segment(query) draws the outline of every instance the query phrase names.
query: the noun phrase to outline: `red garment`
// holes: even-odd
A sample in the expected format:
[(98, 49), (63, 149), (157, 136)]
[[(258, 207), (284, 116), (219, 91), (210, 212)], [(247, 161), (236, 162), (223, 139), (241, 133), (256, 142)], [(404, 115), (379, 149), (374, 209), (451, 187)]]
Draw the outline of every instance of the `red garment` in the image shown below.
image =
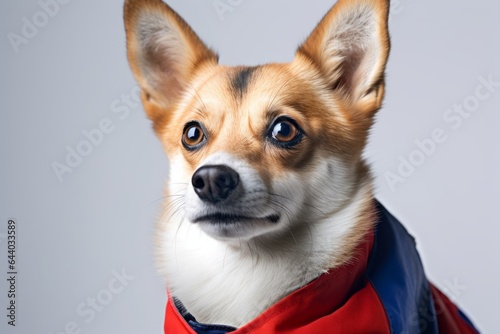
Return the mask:
[[(280, 333), (312, 334), (331, 334), (333, 328), (340, 333), (389, 333), (388, 321), (383, 307), (373, 287), (364, 277), (369, 255), (373, 242), (373, 235), (370, 235), (367, 241), (359, 247), (359, 260), (331, 271), (283, 299), (248, 324), (231, 333), (236, 334), (254, 333), (258, 334)], [(196, 334), (186, 322), (175, 307), (172, 299), (170, 297), (167, 306), (165, 322), (165, 334)], [(352, 291), (354, 286), (361, 284), (362, 288)]]
[(458, 333), (471, 334), (478, 333), (464, 314), (443, 294), (427, 280), (413, 239), (404, 228), (380, 203), (376, 203), (376, 209), (379, 217), (374, 233), (369, 234), (364, 242), (357, 247), (355, 259), (350, 263), (332, 270), (278, 302), (249, 323), (236, 330), (197, 323), (192, 316), (186, 321), (176, 307), (170, 295), (166, 310), (164, 330), (166, 334), (217, 334), (221, 333), (244, 334), (320, 334), (343, 333), (378, 333), (409, 334), (417, 333), (434, 334), (438, 333), (453, 334)]

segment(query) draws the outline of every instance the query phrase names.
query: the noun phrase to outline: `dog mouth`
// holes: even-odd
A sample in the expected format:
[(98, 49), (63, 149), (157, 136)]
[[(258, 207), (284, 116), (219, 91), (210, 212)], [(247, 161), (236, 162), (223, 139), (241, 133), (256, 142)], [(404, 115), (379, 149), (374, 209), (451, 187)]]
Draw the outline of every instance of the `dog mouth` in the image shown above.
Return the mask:
[(241, 223), (248, 222), (265, 222), (275, 224), (279, 222), (280, 216), (276, 214), (271, 215), (264, 217), (255, 217), (223, 213), (216, 213), (212, 214), (201, 216), (193, 220), (193, 223), (198, 223), (221, 224), (228, 225)]

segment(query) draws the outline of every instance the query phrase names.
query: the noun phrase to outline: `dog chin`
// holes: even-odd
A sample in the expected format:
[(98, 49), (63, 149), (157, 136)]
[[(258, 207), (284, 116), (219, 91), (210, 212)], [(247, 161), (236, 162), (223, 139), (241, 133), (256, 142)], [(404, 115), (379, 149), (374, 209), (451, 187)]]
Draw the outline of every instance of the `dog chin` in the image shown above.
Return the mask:
[(203, 232), (215, 239), (223, 241), (245, 241), (265, 234), (276, 230), (280, 224), (280, 216), (276, 214), (270, 215), (262, 218), (238, 216), (234, 215), (224, 215), (218, 214), (210, 216), (199, 217), (191, 221), (192, 223), (197, 224)]

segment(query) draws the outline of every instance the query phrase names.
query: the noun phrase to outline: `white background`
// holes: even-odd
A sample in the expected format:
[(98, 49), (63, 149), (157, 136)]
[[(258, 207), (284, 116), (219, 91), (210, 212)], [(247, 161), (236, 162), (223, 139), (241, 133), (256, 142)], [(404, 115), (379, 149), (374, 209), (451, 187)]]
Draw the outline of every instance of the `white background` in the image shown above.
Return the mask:
[[(16, 51), (8, 40), (8, 33), (22, 34), (24, 16), (30, 21), (42, 10), (37, 0), (0, 2), (0, 284), (0, 332), (30, 334), (64, 333), (64, 327), (73, 321), (84, 333), (161, 333), (166, 294), (163, 284), (155, 271), (152, 257), (153, 222), (159, 210), (168, 163), (140, 106), (131, 107), (127, 118), (113, 112), (112, 104), (120, 103), (121, 94), (130, 94), (135, 84), (126, 60), (121, 0), (73, 0), (61, 6), (56, 14)], [(446, 111), (474, 95), (481, 76), (500, 82), (500, 6), (498, 2), (485, 0), (467, 1), (400, 0), (393, 3), (391, 22), (392, 52), (387, 71), (387, 97), (374, 128), (366, 155), (374, 168), (379, 198), (406, 226), (416, 238), (429, 278), (456, 301), (485, 333), (497, 333), (500, 292), (498, 286), (499, 270), (500, 142), (500, 86), (455, 130), (442, 118)], [(330, 0), (294, 1), (243, 0), (220, 18), (211, 0), (169, 0), (170, 4), (189, 22), (207, 44), (219, 51), (222, 64), (253, 64), (290, 61), (295, 49), (334, 2)], [(18, 223), (18, 325), (13, 329), (6, 324), (7, 290), (5, 275), (7, 271), (5, 234), (8, 218), (15, 218)], [(64, 163), (67, 145), (74, 149), (85, 138), (81, 131), (94, 129), (107, 117), (115, 128), (72, 172), (59, 181), (52, 168), (53, 161)], [(418, 148), (414, 141), (429, 138), (435, 128), (441, 128), (448, 138), (403, 182), (391, 189), (385, 178), (387, 172), (397, 172), (401, 156), (408, 159)], [(116, 270), (123, 270), (135, 278), (88, 322), (75, 309), (90, 298), (105, 294)]]

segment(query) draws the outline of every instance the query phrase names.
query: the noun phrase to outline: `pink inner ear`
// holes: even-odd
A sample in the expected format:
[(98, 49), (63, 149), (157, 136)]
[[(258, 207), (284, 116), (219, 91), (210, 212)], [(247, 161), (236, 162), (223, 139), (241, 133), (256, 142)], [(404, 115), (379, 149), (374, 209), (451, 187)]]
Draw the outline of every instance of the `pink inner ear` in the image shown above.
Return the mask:
[(346, 56), (339, 67), (341, 73), (339, 78), (332, 84), (332, 89), (336, 90), (340, 89), (344, 91), (351, 92), (355, 89), (356, 84), (358, 83), (360, 79), (361, 73), (359, 73), (359, 68), (363, 60), (363, 55), (361, 50), (354, 50), (347, 56)]
[(137, 78), (143, 89), (148, 92), (155, 101), (163, 107), (167, 107), (176, 101), (187, 88), (189, 79), (197, 64), (208, 59), (212, 59), (217, 63), (217, 56), (205, 46), (184, 20), (165, 4), (161, 3), (163, 5), (152, 8), (141, 8), (135, 19), (133, 29), (129, 30), (127, 37), (129, 41), (129, 53), (137, 71)]
[(182, 88), (182, 77), (187, 66), (186, 62), (189, 58), (187, 48), (179, 32), (163, 13), (146, 11), (138, 19), (136, 30), (136, 36), (139, 46), (139, 67), (148, 90), (152, 97), (163, 102), (170, 102), (178, 97)]
[(169, 103), (179, 97), (183, 89), (184, 85), (182, 81), (181, 64), (177, 64), (173, 59), (168, 49), (158, 47), (155, 49), (144, 50), (144, 56), (141, 60), (143, 74), (150, 89), (150, 93), (154, 99), (165, 103)]
[(387, 29), (387, 11), (383, 7), (388, 5), (387, 1), (339, 1), (324, 18), (299, 50), (315, 62), (320, 68), (333, 89), (356, 100), (360, 99), (370, 91), (383, 77), (388, 54), (389, 43)]

